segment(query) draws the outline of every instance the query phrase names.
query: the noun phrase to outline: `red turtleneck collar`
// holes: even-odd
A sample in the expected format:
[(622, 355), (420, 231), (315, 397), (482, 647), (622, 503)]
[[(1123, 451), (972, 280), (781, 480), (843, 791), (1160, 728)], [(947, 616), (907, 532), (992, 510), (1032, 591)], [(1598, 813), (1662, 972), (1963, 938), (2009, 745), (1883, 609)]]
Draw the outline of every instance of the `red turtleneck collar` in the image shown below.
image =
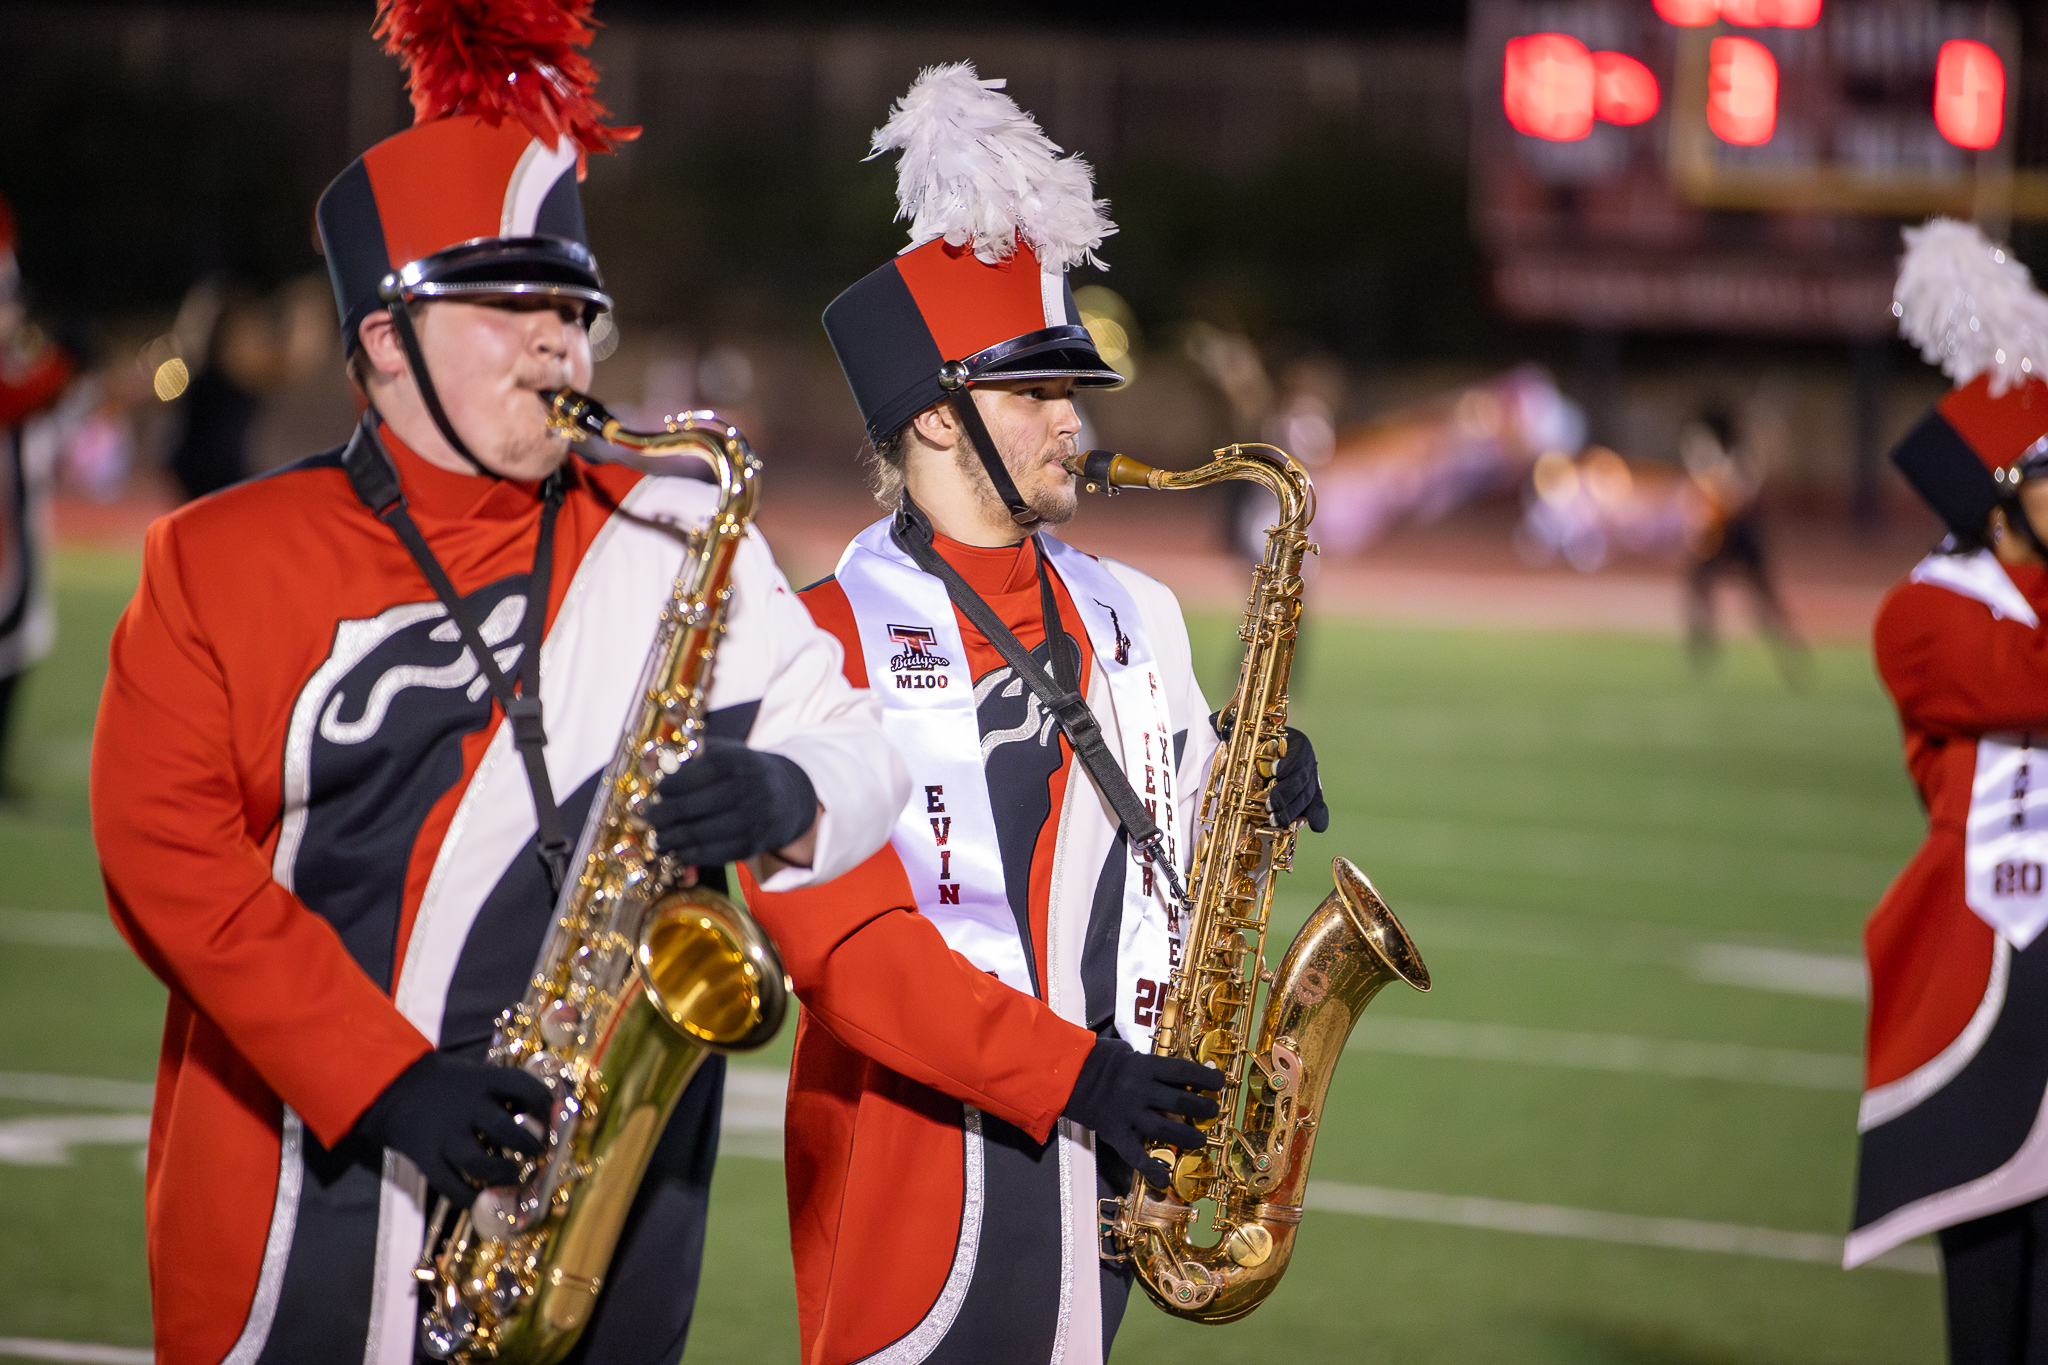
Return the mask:
[[(536, 514), (541, 500), (541, 483), (497, 478), (471, 473), (460, 473), (434, 465), (416, 454), (384, 423), (380, 425), (380, 435), (395, 464), (408, 505), (415, 513), (447, 520), (473, 519), (510, 521)], [(564, 470), (573, 479), (573, 471)]]
[(1031, 537), (1011, 546), (983, 547), (970, 545), (934, 532), (933, 541), (935, 550), (983, 598), (1037, 589), (1037, 571), (1035, 553)]

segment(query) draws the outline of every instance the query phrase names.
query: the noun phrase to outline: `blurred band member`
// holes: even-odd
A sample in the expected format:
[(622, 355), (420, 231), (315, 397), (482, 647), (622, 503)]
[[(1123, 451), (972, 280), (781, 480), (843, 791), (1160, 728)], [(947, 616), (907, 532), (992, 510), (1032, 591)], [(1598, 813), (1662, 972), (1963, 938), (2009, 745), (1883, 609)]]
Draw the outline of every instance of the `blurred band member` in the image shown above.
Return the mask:
[(1741, 438), (1729, 413), (1718, 407), (1709, 409), (1680, 434), (1681, 458), (1701, 501), (1702, 514), (1687, 543), (1687, 646), (1694, 666), (1702, 671), (1711, 666), (1718, 648), (1712, 594), (1716, 580), (1732, 573), (1748, 586), (1759, 628), (1788, 680), (1803, 676), (1803, 645), (1785, 609), (1771, 569), (1764, 537), (1762, 497), (1763, 476), (1749, 443)]
[(29, 420), (58, 403), (76, 369), (70, 356), (28, 325), (15, 249), (15, 228), (11, 207), (0, 198), (0, 800), (11, 792), (6, 776), (12, 718), (22, 675), (53, 648), (56, 622), (49, 588), (43, 539), (47, 532), (47, 497), (54, 478), (55, 441), (33, 441)]
[[(146, 1176), (155, 1359), (165, 1365), (344, 1365), (413, 1361), (421, 1319), (413, 1270), (436, 1197), (467, 1208), (481, 1187), (510, 1184), (541, 1141), (520, 1118), (550, 1112), (550, 1092), (532, 1074), (485, 1060), (498, 1014), (521, 996), (548, 928), (571, 848), (630, 716), (656, 625), (686, 551), (674, 528), (704, 525), (717, 500), (710, 485), (584, 462), (547, 421), (547, 395), (591, 379), (588, 321), (612, 306), (583, 233), (578, 163), (620, 136), (600, 125), (575, 14), (523, 11), (545, 34), (522, 41), (517, 22), (455, 33), (393, 5), (384, 32), (407, 60), (418, 123), (367, 151), (328, 187), (317, 210), (350, 365), (369, 406), (346, 444), (188, 505), (151, 527), (140, 589), (115, 631), (92, 757), (93, 821), (115, 923), (170, 991)], [(741, 549), (699, 757), (662, 781), (646, 815), (662, 850), (721, 879), (724, 863), (751, 859), (760, 884), (779, 890), (833, 877), (880, 848), (907, 788), (871, 701), (845, 684), (838, 643), (811, 623), (756, 537)], [(701, 1069), (658, 1138), (574, 1361), (676, 1362), (692, 1315), (724, 1066)], [(436, 6), (444, 24), (474, 23), (476, 7)], [(478, 74), (471, 59), (515, 66)]]
[[(889, 515), (860, 534), (805, 602), (845, 646), (847, 679), (877, 697), (913, 781), (889, 847), (826, 893), (749, 897), (780, 944), (805, 1007), (791, 1080), (786, 1161), (805, 1362), (1100, 1362), (1124, 1312), (1130, 1272), (1098, 1260), (1097, 1199), (1128, 1191), (1132, 1165), (1163, 1181), (1152, 1146), (1200, 1140), (1186, 1121), (1214, 1115), (1220, 1072), (1149, 1053), (1154, 1013), (1183, 931), (1165, 866), (1186, 867), (1192, 821), (1217, 744), (1174, 595), (1143, 573), (1075, 551), (1045, 532), (1073, 516), (1078, 488), (1059, 462), (1076, 451), (1075, 389), (1117, 381), (1080, 323), (1065, 276), (1111, 232), (1085, 166), (1059, 152), (1006, 96), (964, 64), (926, 70), (874, 140), (877, 150), (903, 149), (898, 193), (913, 245), (832, 302), (824, 320), (878, 456), (877, 479)], [(1308, 742), (1294, 731), (1272, 799), (1276, 822), (1328, 823)], [(1160, 827), (1149, 848), (1111, 810), (1125, 795)]]
[(2022, 349), (2027, 337), (1995, 336), (1972, 315), (2048, 318), (2048, 302), (2027, 287), (2026, 275), (1969, 228), (1939, 221), (1911, 234), (1898, 291), (1906, 332), (1963, 383), (1895, 448), (1892, 459), (1948, 526), (1951, 536), (1885, 599), (1875, 630), (1876, 666), (1900, 713), (1908, 765), (1929, 816), (1926, 840), (1876, 908), (1864, 934), (1872, 989), (1854, 1230), (1846, 1243), (1845, 1264), (1858, 1266), (1919, 1235), (1938, 1233), (1944, 1266), (1950, 1359), (1960, 1365), (2048, 1360), (2048, 1046), (2048, 948), (2039, 937), (2048, 917), (2048, 762), (2038, 772), (2048, 728), (2048, 384), (2033, 376), (2048, 356)]

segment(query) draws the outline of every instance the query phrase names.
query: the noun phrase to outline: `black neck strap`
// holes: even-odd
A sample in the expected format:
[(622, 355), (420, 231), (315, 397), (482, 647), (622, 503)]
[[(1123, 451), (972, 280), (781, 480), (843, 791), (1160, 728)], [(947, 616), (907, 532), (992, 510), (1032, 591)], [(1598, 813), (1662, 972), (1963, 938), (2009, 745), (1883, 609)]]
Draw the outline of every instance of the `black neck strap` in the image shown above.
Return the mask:
[(438, 430), (453, 450), (481, 474), (496, 479), (501, 477), (473, 454), (456, 432), (442, 405), (426, 364), (406, 301), (397, 298), (389, 309), (394, 329), (398, 334), (421, 397)]
[(950, 403), (996, 492), (1016, 524), (1028, 528), (1036, 527), (1042, 519), (1024, 501), (1002, 459), (1001, 454), (980, 415), (969, 389), (964, 384), (949, 391)]
[(517, 687), (505, 676), (491, 647), (484, 641), (473, 612), (459, 595), (409, 513), (395, 468), (378, 435), (379, 416), (373, 408), (365, 414), (343, 456), (344, 469), (359, 500), (399, 537), (444, 607), (511, 724), (514, 742), (523, 760), (535, 810), (539, 853), (553, 893), (558, 895), (567, 875), (570, 848), (543, 757), (546, 740), (539, 687), (539, 658), (550, 591), (555, 523), (564, 497), (564, 475), (559, 469), (545, 481), (539, 531), (522, 622)]
[(1074, 664), (1065, 647), (1066, 636), (1048, 571), (1044, 546), (1037, 536), (1032, 537), (1053, 677), (1049, 677), (994, 611), (935, 549), (931, 522), (906, 492), (901, 500), (891, 536), (921, 569), (942, 581), (954, 606), (977, 628), (1056, 719), (1075, 754), (1128, 833), (1132, 845), (1162, 868), (1177, 906), (1186, 897), (1177, 869), (1164, 849), (1163, 834), (1106, 745), (1101, 728), (1081, 694)]

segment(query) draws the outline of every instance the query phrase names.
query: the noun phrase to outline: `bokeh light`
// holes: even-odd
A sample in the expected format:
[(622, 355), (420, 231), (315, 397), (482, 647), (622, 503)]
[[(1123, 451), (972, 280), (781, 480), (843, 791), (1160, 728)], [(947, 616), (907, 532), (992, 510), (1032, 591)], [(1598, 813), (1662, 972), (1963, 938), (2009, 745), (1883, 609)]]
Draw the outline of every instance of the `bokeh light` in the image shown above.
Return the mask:
[(1982, 150), (1996, 146), (2002, 132), (2006, 83), (2003, 65), (1997, 54), (1984, 44), (1968, 40), (1953, 40), (1943, 43), (1937, 58), (1933, 105), (1935, 123), (1942, 136), (1952, 144), (1965, 149)]
[(1576, 141), (1589, 135), (1595, 116), (1595, 69), (1592, 55), (1579, 40), (1556, 32), (1514, 38), (1506, 46), (1502, 98), (1508, 121), (1518, 131), (1552, 141)]
[(1766, 143), (1774, 132), (1777, 107), (1778, 73), (1776, 62), (1770, 51), (1755, 40), (1733, 36), (1714, 39), (1709, 52), (1709, 87), (1707, 113), (1708, 126), (1722, 140), (1735, 145), (1748, 146)]
[(1601, 120), (1624, 126), (1642, 123), (1656, 114), (1660, 103), (1660, 90), (1654, 74), (1640, 61), (1619, 52), (1601, 51), (1592, 54), (1595, 77), (1595, 115)]

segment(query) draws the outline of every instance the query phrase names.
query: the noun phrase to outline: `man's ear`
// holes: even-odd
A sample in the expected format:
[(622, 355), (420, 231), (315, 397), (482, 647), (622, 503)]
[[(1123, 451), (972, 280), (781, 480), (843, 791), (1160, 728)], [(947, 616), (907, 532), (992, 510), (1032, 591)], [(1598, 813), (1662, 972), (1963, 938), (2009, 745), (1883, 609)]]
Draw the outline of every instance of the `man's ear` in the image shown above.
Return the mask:
[(940, 402), (918, 413), (911, 421), (912, 430), (922, 442), (934, 448), (950, 450), (958, 446), (960, 433), (957, 418), (949, 402)]
[(360, 348), (374, 377), (388, 381), (400, 379), (407, 371), (407, 359), (388, 310), (379, 310), (366, 316), (359, 325), (358, 334)]

